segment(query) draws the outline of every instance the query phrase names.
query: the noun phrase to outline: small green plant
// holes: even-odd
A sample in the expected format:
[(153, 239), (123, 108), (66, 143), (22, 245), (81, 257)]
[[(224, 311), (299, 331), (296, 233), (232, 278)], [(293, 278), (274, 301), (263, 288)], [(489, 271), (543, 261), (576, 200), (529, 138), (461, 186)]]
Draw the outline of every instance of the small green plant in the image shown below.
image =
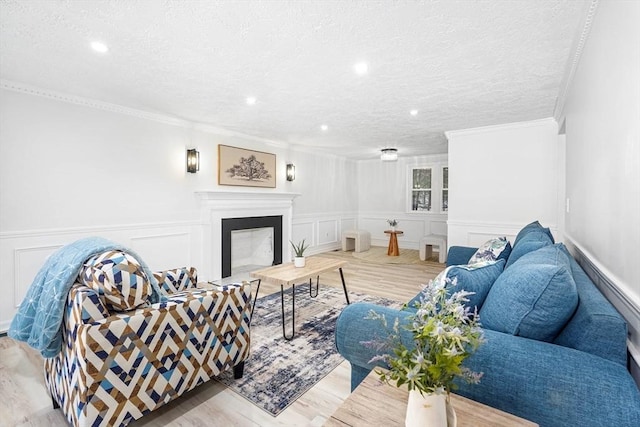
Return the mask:
[(388, 219), (387, 221), (389, 225), (389, 226), (393, 227), (397, 226), (398, 222), (396, 219)]
[(482, 375), (461, 366), (463, 361), (475, 351), (484, 340), (477, 310), (473, 312), (463, 304), (471, 293), (461, 290), (449, 295), (450, 288), (455, 288), (457, 280), (446, 279), (433, 281), (423, 289), (420, 302), (416, 304), (416, 314), (411, 316), (406, 327), (412, 334), (412, 342), (410, 346), (402, 341), (397, 317), (391, 330), (389, 330), (385, 316), (371, 310), (366, 318), (379, 320), (387, 330), (388, 338), (381, 340), (363, 341), (362, 344), (368, 347), (389, 351), (389, 353), (376, 355), (370, 362), (382, 361), (389, 367), (389, 371), (377, 371), (382, 380), (394, 383), (399, 387), (406, 383), (409, 390), (417, 390), (424, 394), (449, 392), (455, 389), (454, 378), (460, 377), (471, 383), (477, 383)]
[(296, 257), (303, 257), (304, 255), (305, 250), (309, 247), (309, 245), (305, 245), (305, 239), (304, 239), (296, 245), (291, 240), (290, 242), (293, 248), (296, 255)]

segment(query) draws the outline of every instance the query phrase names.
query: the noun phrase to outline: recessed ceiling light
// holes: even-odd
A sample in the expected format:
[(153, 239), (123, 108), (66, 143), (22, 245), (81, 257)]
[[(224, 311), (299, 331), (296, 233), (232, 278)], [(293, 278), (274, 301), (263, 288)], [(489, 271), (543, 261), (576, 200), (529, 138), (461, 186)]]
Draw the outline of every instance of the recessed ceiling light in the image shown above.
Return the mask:
[(258, 100), (254, 97), (247, 97), (246, 102), (249, 105), (255, 105), (257, 101)]
[(414, 109), (410, 111), (410, 113), (412, 116), (416, 116), (418, 114), (418, 110)]
[(109, 50), (107, 45), (103, 43), (98, 41), (95, 41), (91, 43), (91, 46), (94, 51), (101, 53), (105, 53)]
[(321, 129), (322, 131), (326, 131), (328, 130), (328, 126), (326, 124), (322, 124), (324, 125), (321, 125)]
[(367, 74), (368, 70), (368, 66), (367, 63), (363, 62), (361, 62), (354, 65), (354, 71), (359, 75), (363, 75)]

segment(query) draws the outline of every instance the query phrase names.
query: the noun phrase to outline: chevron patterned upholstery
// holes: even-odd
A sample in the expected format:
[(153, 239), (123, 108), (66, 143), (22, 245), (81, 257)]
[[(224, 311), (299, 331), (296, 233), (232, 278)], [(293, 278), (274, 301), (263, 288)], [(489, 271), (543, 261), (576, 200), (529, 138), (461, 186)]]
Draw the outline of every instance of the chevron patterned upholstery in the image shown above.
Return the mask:
[(153, 273), (160, 287), (167, 293), (174, 293), (195, 287), (197, 282), (197, 273), (195, 268), (186, 268), (181, 268)]
[(106, 298), (94, 289), (79, 282), (74, 285), (68, 295), (63, 327), (65, 336), (62, 350), (55, 358), (45, 359), (45, 381), (55, 403), (59, 405), (70, 423), (75, 426), (113, 426), (124, 425), (165, 404), (228, 369), (235, 368), (240, 376), (244, 360), (249, 356), (250, 342), (249, 317), (251, 293), (250, 285), (235, 285), (217, 289), (195, 289), (196, 269), (172, 270), (166, 277), (181, 278), (172, 282), (173, 288), (186, 290), (168, 294), (168, 301), (142, 307), (126, 312), (109, 312)]

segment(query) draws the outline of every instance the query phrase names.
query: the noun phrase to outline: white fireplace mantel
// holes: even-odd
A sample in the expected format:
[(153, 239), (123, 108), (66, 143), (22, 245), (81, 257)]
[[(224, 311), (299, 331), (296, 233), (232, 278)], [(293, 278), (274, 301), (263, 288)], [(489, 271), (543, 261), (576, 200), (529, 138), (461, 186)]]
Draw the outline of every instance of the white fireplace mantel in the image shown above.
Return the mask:
[[(200, 201), (201, 209), (201, 221), (203, 229), (202, 243), (203, 243), (202, 251), (204, 265), (200, 268), (199, 275), (203, 280), (217, 280), (221, 278), (222, 272), (221, 262), (222, 252), (222, 219), (231, 218), (267, 216), (282, 216), (282, 242), (289, 242), (292, 231), (292, 221), (293, 199), (301, 194), (297, 193), (260, 191), (232, 191), (217, 190), (213, 191), (195, 191), (196, 195)], [(290, 259), (289, 245), (282, 244), (282, 258), (285, 263)]]

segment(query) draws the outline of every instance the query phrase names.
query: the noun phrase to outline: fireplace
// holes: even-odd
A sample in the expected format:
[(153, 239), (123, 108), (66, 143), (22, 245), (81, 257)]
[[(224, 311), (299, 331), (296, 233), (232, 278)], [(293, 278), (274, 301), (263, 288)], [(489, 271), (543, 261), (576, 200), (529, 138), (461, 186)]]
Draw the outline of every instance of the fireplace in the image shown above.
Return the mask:
[(222, 272), (222, 279), (232, 275), (232, 240), (233, 231), (269, 228), (273, 229), (273, 258), (270, 265), (282, 264), (282, 215), (277, 216), (246, 217), (236, 218), (221, 218), (222, 236), (221, 258)]
[[(262, 191), (233, 191), (220, 190), (216, 191), (197, 191), (196, 194), (200, 202), (200, 210), (201, 214), (200, 225), (203, 234), (198, 235), (196, 244), (201, 250), (201, 262), (197, 263), (199, 279), (205, 281), (222, 279), (231, 273), (225, 266), (223, 271), (222, 255), (224, 246), (230, 243), (223, 243), (223, 224), (223, 220), (231, 220), (230, 224), (244, 218), (280, 217), (279, 232), (274, 232), (274, 262), (279, 263), (289, 260), (292, 255), (288, 243), (292, 234), (293, 199), (299, 194), (293, 193)], [(276, 235), (280, 242), (276, 248)]]

